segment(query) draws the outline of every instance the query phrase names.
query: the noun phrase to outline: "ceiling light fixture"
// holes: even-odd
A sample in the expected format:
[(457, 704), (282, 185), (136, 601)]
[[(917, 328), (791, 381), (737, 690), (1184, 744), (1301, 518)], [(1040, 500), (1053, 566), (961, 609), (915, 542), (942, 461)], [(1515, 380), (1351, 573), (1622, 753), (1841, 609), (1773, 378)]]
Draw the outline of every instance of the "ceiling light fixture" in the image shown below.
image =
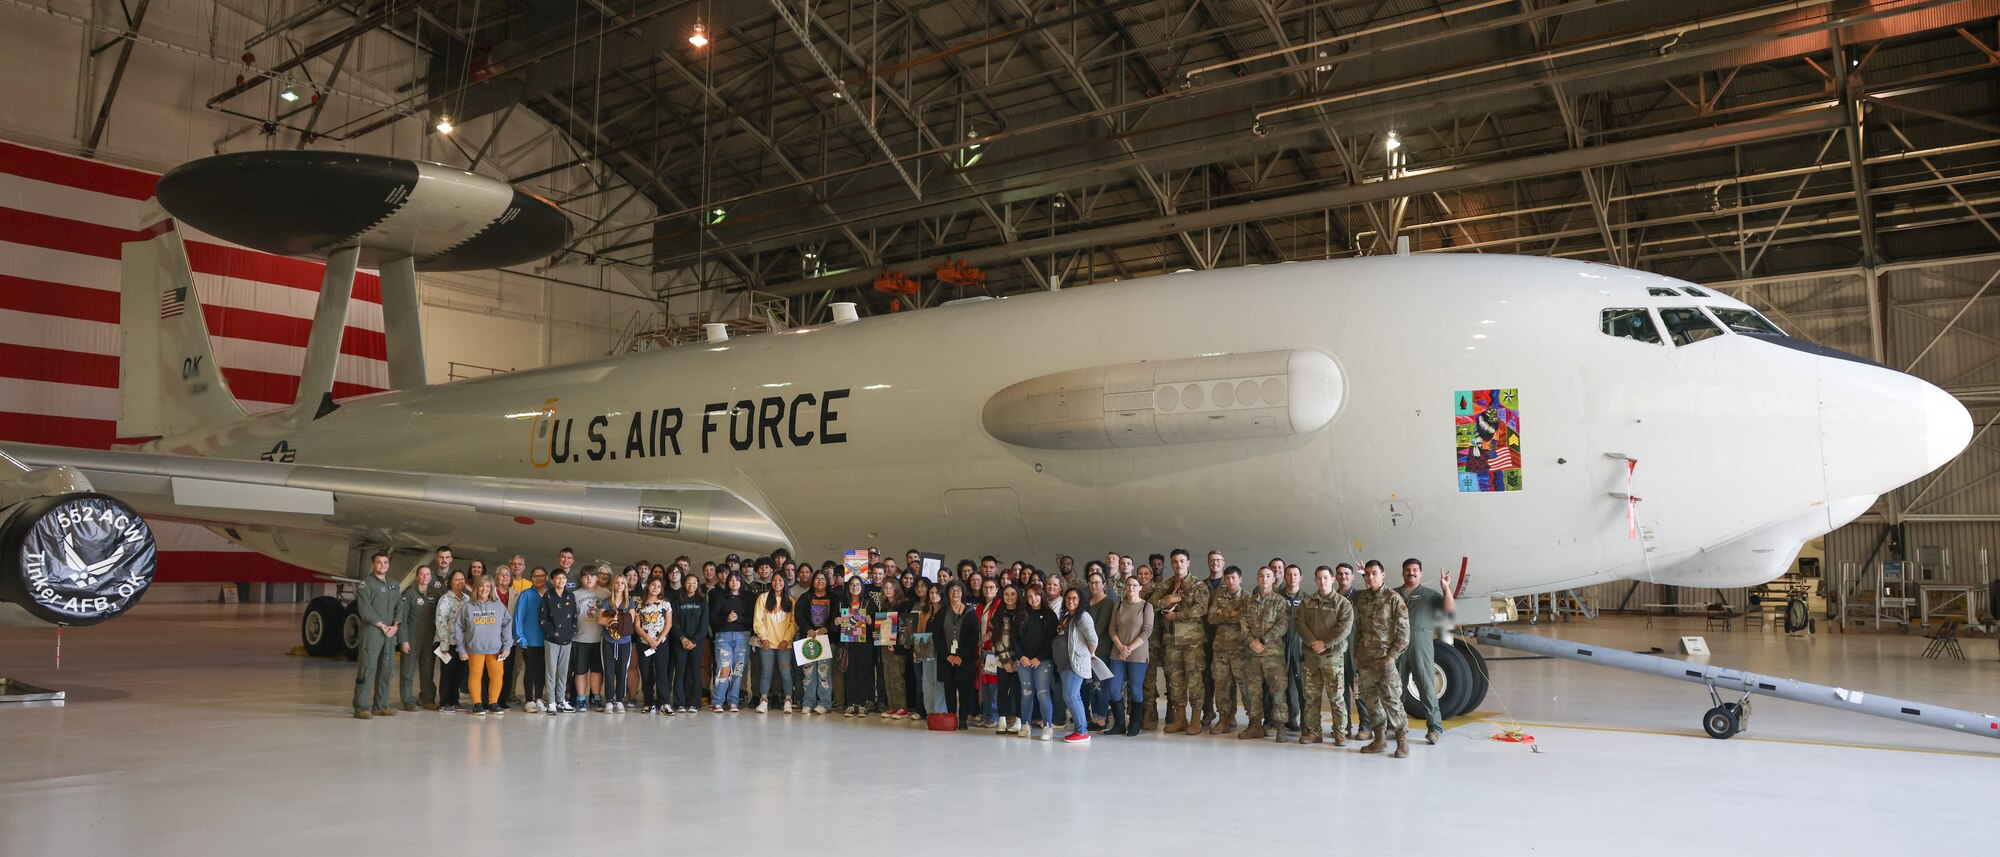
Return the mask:
[(438, 133), (448, 135), (453, 132), (454, 126), (447, 115), (440, 115), (440, 116), (434, 127)]
[(1387, 133), (1384, 145), (1386, 150), (1390, 151), (1394, 151), (1400, 148), (1402, 144), (1398, 134), (1393, 130)]
[(301, 97), (293, 86), (288, 84), (280, 91), (279, 96), (283, 100), (289, 103), (298, 101)]
[(698, 22), (694, 26), (693, 30), (688, 39), (689, 43), (696, 48), (701, 48), (707, 46), (710, 40), (702, 23)]

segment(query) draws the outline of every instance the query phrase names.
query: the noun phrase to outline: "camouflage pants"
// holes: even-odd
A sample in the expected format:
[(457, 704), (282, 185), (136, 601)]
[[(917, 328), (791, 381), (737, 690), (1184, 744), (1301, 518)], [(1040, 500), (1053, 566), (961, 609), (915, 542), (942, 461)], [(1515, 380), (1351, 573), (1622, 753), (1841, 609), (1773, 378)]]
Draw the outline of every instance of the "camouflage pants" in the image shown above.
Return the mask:
[(1202, 706), (1206, 668), (1206, 653), (1198, 642), (1194, 645), (1171, 645), (1165, 649), (1165, 666), (1163, 680), (1166, 686), (1169, 710), (1179, 707), (1193, 706), (1197, 708)]
[(1303, 673), (1304, 691), (1300, 719), (1303, 735), (1316, 736), (1321, 734), (1322, 715), (1328, 706), (1332, 709), (1335, 732), (1344, 732), (1348, 719), (1348, 703), (1344, 679), (1343, 656), (1337, 651), (1322, 655), (1307, 651), (1303, 660)]
[[(1239, 679), (1246, 708), (1265, 699), (1270, 699), (1269, 722), (1273, 728), (1281, 728), (1288, 719), (1288, 673), (1286, 656), (1282, 648), (1268, 647), (1263, 654), (1245, 652), (1241, 657), (1242, 674)], [(1266, 713), (1260, 708), (1250, 709), (1253, 719)]]
[[(1236, 710), (1239, 692), (1244, 689), (1254, 665), (1242, 648), (1241, 643), (1219, 640), (1209, 669), (1213, 687), (1210, 703), (1218, 719), (1232, 719)], [(1246, 710), (1256, 697), (1243, 694)]]
[(1404, 736), (1407, 728), (1406, 715), (1402, 702), (1403, 685), (1394, 657), (1371, 662), (1357, 662), (1357, 693), (1364, 722), (1380, 729), (1379, 735), (1391, 738)]
[(1161, 692), (1165, 684), (1164, 656), (1167, 650), (1162, 635), (1156, 631), (1148, 640), (1148, 651), (1152, 659), (1156, 660), (1161, 669), (1149, 669), (1145, 681), (1144, 693), (1149, 712), (1157, 709), (1154, 701), (1164, 698)]

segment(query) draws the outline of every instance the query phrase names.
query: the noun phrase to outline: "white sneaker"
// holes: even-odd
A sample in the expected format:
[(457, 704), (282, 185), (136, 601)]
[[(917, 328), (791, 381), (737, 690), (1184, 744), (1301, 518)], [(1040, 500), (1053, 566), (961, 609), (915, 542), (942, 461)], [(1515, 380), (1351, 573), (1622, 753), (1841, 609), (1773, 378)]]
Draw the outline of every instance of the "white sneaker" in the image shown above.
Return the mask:
[(828, 712), (825, 706), (818, 706), (811, 709), (810, 714), (817, 716), (823, 716)]
[(550, 704), (542, 709), (542, 713), (552, 716), (558, 714), (558, 709), (556, 705)]
[(781, 711), (785, 714), (790, 714), (794, 712), (793, 703), (789, 699), (784, 702)]
[(1052, 741), (1055, 730), (1054, 727), (1048, 727), (1040, 731), (1040, 734), (1035, 737), (1042, 741)]
[(531, 700), (526, 705), (525, 710), (529, 713), (541, 713), (541, 707), (539, 701)]
[(768, 713), (769, 708), (768, 704), (768, 700), (761, 700), (755, 709), (755, 712), (761, 714)]

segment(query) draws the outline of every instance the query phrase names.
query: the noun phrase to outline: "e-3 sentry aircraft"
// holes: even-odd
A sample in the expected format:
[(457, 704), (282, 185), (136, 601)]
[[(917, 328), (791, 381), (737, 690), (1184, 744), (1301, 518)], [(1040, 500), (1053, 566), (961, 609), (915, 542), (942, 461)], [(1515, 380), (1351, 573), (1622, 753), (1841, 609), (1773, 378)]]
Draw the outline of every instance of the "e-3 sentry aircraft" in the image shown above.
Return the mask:
[[(508, 264), (550, 254), (569, 234), (556, 206), (507, 185), (439, 165), (333, 153), (271, 152), (204, 158), (163, 176), (158, 198), (175, 217), (233, 242), (330, 260), (295, 406), (247, 418), (215, 365), (178, 235), (170, 229), (126, 247), (121, 435), (159, 438), (133, 449), (106, 452), (7, 444), (23, 462), (74, 465), (97, 487), (152, 517), (196, 522), (271, 557), (330, 574), (351, 574), (361, 549), (455, 546), (463, 553), (551, 555), (562, 544), (612, 558), (762, 554), (782, 545), (808, 559), (863, 545), (1046, 559), (1061, 551), (1211, 549), (1254, 563), (1275, 555), (1305, 564), (1411, 556), (1468, 569), (1459, 597), (1513, 596), (1630, 578), (1701, 587), (1751, 586), (1782, 574), (1804, 542), (1857, 518), (1882, 494), (1945, 464), (1969, 443), (1970, 415), (1951, 395), (1917, 378), (1788, 336), (1748, 305), (1684, 281), (1602, 264), (1494, 255), (1399, 255), (1205, 272), (951, 305), (437, 385), (424, 384), (414, 269)], [(334, 403), (330, 393), (341, 322), (356, 262), (381, 266), (392, 391)], [(162, 320), (162, 295), (186, 297), (184, 311)]]

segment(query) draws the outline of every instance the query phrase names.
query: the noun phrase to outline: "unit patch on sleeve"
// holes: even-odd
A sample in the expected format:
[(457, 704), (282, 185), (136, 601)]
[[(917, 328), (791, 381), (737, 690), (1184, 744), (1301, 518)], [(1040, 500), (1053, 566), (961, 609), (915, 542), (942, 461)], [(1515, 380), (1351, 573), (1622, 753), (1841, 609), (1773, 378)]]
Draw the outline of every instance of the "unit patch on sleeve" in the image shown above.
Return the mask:
[(1458, 487), (1461, 492), (1521, 491), (1523, 487), (1519, 430), (1520, 418), (1517, 388), (1456, 391), (1454, 403)]

